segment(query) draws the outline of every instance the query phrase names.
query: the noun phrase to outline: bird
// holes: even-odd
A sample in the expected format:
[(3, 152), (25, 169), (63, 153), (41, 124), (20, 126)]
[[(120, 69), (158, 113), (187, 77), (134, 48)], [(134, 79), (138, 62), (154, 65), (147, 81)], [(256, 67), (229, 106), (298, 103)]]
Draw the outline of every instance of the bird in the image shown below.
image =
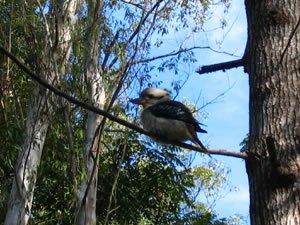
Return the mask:
[(188, 140), (201, 147), (205, 153), (207, 150), (197, 136), (197, 132), (203, 133), (207, 133), (207, 131), (201, 128), (199, 123), (194, 117), (191, 111), (181, 102), (172, 100), (169, 92), (158, 88), (149, 87), (143, 90), (138, 98), (132, 99), (129, 101), (142, 106), (143, 110), (141, 114), (141, 121), (144, 129), (154, 135), (162, 138), (162, 140), (156, 138), (155, 140), (160, 142), (173, 141), (183, 142)]

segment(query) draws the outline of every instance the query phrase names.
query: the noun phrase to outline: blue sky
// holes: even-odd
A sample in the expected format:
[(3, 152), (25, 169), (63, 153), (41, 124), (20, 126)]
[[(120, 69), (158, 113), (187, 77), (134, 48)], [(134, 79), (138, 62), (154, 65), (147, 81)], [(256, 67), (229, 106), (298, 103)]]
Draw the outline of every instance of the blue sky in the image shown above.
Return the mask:
[[(188, 76), (190, 77), (182, 89), (176, 100), (182, 101), (186, 100), (192, 103), (196, 103), (199, 108), (208, 101), (225, 92), (226, 92), (216, 103), (208, 105), (204, 110), (206, 116), (201, 122), (208, 126), (205, 129), (209, 132), (198, 137), (212, 149), (224, 149), (232, 151), (240, 151), (240, 144), (248, 132), (249, 128), (249, 111), (248, 100), (249, 96), (248, 79), (248, 75), (243, 72), (243, 68), (232, 69), (225, 72), (221, 71), (202, 75), (195, 73), (196, 69), (200, 66), (224, 62), (237, 59), (242, 56), (245, 48), (247, 33), (247, 26), (245, 12), (244, 1), (240, 0), (232, 0), (229, 13), (224, 16), (228, 25), (223, 29), (212, 29), (220, 25), (220, 19), (224, 18), (223, 8), (217, 7), (212, 9), (214, 13), (209, 21), (203, 26), (204, 30), (215, 30), (211, 32), (201, 32), (188, 38), (187, 47), (196, 46), (209, 46), (219, 51), (224, 51), (232, 53), (236, 56), (230, 56), (226, 54), (215, 53), (209, 50), (199, 50), (195, 52), (198, 62), (194, 64), (181, 64), (178, 76), (169, 72), (159, 73), (159, 79), (164, 81), (160, 87), (165, 88), (170, 88), (170, 80), (183, 80)], [(243, 160), (222, 156), (212, 156), (216, 159), (232, 170), (229, 176), (229, 181), (231, 185), (236, 187), (237, 191), (231, 192), (221, 199), (216, 202), (215, 210), (219, 217), (229, 217), (236, 213), (243, 215), (248, 221), (249, 196), (247, 176)], [(180, 33), (170, 34), (166, 37), (167, 43), (163, 49), (177, 49), (189, 33), (186, 29)], [(161, 55), (160, 50), (154, 51), (153, 55)], [(201, 164), (202, 160), (200, 157), (195, 162)]]

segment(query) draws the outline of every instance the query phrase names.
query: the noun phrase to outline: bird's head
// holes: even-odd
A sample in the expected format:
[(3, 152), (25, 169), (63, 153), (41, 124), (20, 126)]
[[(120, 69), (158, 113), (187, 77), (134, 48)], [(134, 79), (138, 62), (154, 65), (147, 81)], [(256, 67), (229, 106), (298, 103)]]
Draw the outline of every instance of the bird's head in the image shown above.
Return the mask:
[(146, 89), (142, 91), (139, 98), (133, 99), (130, 100), (131, 103), (142, 105), (144, 109), (161, 102), (168, 101), (172, 100), (171, 99), (169, 92), (166, 91), (161, 89), (155, 88), (146, 88)]

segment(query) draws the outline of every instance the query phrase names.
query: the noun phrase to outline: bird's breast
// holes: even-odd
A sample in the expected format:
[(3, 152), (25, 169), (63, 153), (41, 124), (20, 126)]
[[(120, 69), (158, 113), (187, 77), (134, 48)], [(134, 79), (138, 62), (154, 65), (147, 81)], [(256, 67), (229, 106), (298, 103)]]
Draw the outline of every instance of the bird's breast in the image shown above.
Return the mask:
[(144, 129), (152, 133), (160, 136), (165, 137), (170, 140), (183, 141), (192, 139), (191, 135), (188, 129), (186, 124), (183, 121), (165, 118), (166, 117), (158, 117), (154, 115), (148, 110), (144, 110), (141, 117), (142, 122)]

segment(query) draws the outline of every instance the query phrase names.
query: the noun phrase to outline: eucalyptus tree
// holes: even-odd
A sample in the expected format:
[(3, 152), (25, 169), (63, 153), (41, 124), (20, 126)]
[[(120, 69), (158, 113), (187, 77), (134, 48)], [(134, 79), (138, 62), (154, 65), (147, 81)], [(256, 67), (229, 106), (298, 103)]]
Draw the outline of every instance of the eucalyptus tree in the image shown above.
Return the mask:
[[(47, 8), (43, 7), (38, 0), (36, 4), (26, 2), (12, 3), (10, 7), (12, 18), (16, 20), (16, 15), (22, 15), (24, 20), (19, 21), (24, 27), (23, 31), (26, 37), (25, 39), (30, 41), (32, 45), (30, 47), (34, 49), (36, 59), (40, 63), (35, 65), (35, 71), (50, 83), (55, 86), (59, 85), (61, 81), (61, 74), (65, 74), (65, 64), (68, 60), (71, 52), (71, 33), (73, 28), (77, 1), (60, 2)], [(34, 90), (27, 112), (24, 139), (15, 168), (15, 177), (11, 191), (11, 194), (5, 221), (5, 224), (27, 224), (30, 215), (36, 179), (42, 153), (47, 132), (50, 122), (50, 118), (54, 111), (56, 106), (54, 104), (56, 97), (46, 89), (42, 87), (38, 87)], [(46, 17), (45, 10), (49, 10)], [(44, 33), (41, 37), (42, 31)]]

